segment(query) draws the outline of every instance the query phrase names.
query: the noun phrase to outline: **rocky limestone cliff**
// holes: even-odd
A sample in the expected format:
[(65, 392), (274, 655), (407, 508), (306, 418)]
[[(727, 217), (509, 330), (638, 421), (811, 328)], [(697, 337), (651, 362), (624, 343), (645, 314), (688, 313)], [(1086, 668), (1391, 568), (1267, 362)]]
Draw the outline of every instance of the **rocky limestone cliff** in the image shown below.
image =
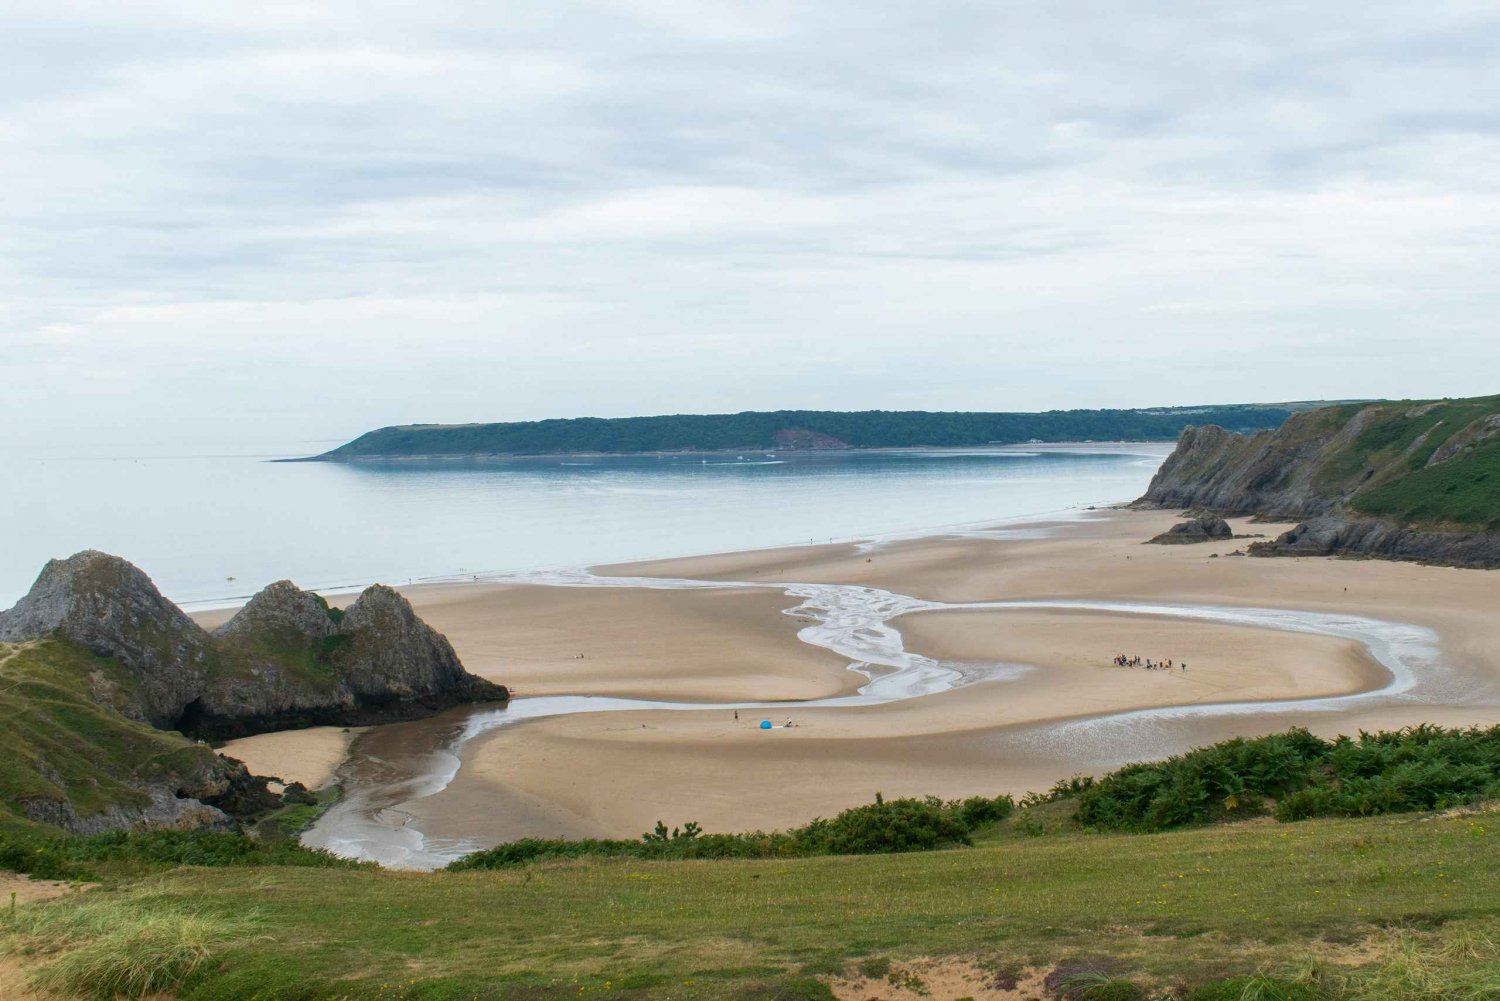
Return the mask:
[(1352, 555), (1411, 560), (1467, 567), (1500, 567), (1500, 398), (1329, 407), (1293, 415), (1280, 429), (1242, 436), (1215, 426), (1188, 427), (1136, 506), (1148, 508), (1192, 508), (1224, 515), (1250, 515), (1301, 523), (1277, 539), (1249, 546), (1250, 555)]
[(331, 611), (323, 599), (283, 580), (264, 589), (214, 635), (207, 633), (159, 593), (147, 575), (121, 558), (90, 551), (49, 562), (31, 591), (11, 611), (0, 613), (0, 641), (58, 638), (78, 644), (98, 656), (112, 659), (128, 671), (132, 684), (122, 687), (101, 678), (96, 698), (128, 716), (199, 737), (219, 738), (314, 725), (358, 725), (417, 717), (462, 703), (506, 700), (507, 689), (466, 673), (447, 640), (420, 620), (406, 600), (390, 588), (373, 585), (343, 614)]
[(368, 587), (345, 612), (332, 611), (322, 598), (283, 580), (265, 588), (215, 634), (222, 661), (201, 698), (188, 707), (184, 724), (192, 732), (221, 737), (312, 725), (358, 725), (414, 718), (464, 703), (507, 700), (506, 688), (467, 673), (446, 638), (421, 621), (405, 598), (384, 584)]
[(1336, 430), (1327, 428), (1323, 410), (1293, 415), (1279, 431), (1263, 431), (1249, 436), (1232, 433), (1213, 425), (1185, 428), (1175, 449), (1154, 477), (1139, 505), (1163, 508), (1197, 508), (1229, 515), (1260, 514), (1273, 517), (1300, 518), (1321, 516), (1337, 506), (1341, 498), (1316, 486), (1320, 454), (1337, 446), (1336, 438), (1349, 435), (1351, 426)]
[(217, 754), (202, 745), (184, 748), (171, 756), (170, 763), (156, 768), (152, 774), (121, 774), (114, 776), (120, 783), (132, 786), (142, 795), (92, 811), (81, 810), (61, 784), (55, 795), (26, 797), (16, 804), (29, 821), (53, 825), (74, 834), (89, 835), (118, 829), (233, 830), (240, 821), (247, 821), (282, 806), (282, 798), (269, 790), (266, 777), (253, 776), (242, 762)]
[(466, 673), (448, 641), (420, 620), (404, 597), (384, 586), (369, 587), (344, 613), (330, 608), (323, 599), (283, 580), (264, 589), (216, 633), (210, 635), (160, 594), (145, 573), (118, 557), (91, 551), (48, 562), (31, 591), (13, 608), (0, 614), (0, 713), (0, 764), (0, 818), (13, 816), (83, 834), (122, 828), (229, 828), (281, 804), (262, 779), (189, 737), (225, 737), (318, 724), (363, 724), (418, 717), (465, 702), (505, 700), (507, 689)]
[(0, 643), (54, 636), (69, 640), (100, 656), (112, 658), (128, 671), (140, 688), (137, 696), (117, 706), (128, 715), (161, 727), (172, 727), (186, 706), (203, 690), (213, 662), (210, 635), (161, 595), (147, 575), (129, 562), (102, 552), (90, 550), (47, 563), (30, 591), (10, 611), (0, 612)]

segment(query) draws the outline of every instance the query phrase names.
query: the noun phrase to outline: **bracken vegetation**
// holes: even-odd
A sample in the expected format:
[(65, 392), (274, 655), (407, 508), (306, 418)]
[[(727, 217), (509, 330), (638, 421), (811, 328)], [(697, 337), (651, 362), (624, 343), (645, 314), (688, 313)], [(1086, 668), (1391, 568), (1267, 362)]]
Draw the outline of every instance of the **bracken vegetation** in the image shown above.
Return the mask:
[(1327, 742), (1301, 729), (1257, 739), (1233, 739), (1160, 762), (1129, 765), (1098, 780), (1061, 788), (1058, 797), (1077, 795), (1077, 822), (1102, 829), (1152, 831), (1273, 811), (1278, 819), (1288, 821), (1320, 816), (1357, 816), (1449, 808), (1500, 795), (1500, 728), (1457, 730), (1423, 726), (1392, 732), (1364, 733)]

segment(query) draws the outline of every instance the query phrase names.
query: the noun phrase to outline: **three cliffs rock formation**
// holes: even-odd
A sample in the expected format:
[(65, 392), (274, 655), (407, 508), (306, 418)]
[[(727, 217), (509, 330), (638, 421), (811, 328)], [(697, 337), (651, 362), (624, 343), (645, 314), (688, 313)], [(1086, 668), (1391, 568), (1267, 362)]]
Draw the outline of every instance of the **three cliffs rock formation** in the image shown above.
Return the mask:
[(420, 620), (404, 597), (384, 585), (369, 586), (346, 611), (332, 610), (323, 599), (284, 580), (266, 587), (215, 633), (207, 632), (162, 595), (145, 573), (120, 557), (89, 550), (65, 559), (49, 561), (27, 596), (0, 617), (0, 643), (58, 637), (118, 662), (133, 682), (123, 687), (101, 677), (92, 680), (95, 700), (112, 706), (128, 717), (191, 736), (215, 739), (314, 725), (358, 725), (414, 718), (460, 704), (508, 699), (508, 689), (465, 672), (447, 639)]

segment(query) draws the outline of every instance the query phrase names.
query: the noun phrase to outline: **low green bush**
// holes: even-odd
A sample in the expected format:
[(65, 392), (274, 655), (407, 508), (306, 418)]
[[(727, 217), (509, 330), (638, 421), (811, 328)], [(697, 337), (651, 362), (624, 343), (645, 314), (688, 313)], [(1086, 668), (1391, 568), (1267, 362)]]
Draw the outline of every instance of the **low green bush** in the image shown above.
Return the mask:
[(605, 840), (522, 839), (471, 854), (447, 866), (449, 872), (502, 868), (540, 860), (588, 857), (619, 857), (659, 860), (773, 858), (922, 851), (970, 844), (971, 832), (1009, 817), (1015, 806), (1010, 796), (978, 797), (945, 802), (935, 797), (886, 800), (878, 796), (875, 803), (846, 810), (829, 819), (819, 818), (802, 827), (787, 831), (734, 834), (705, 834), (693, 823), (669, 831), (663, 823), (637, 840)]
[(186, 865), (208, 867), (276, 865), (350, 868), (365, 864), (343, 859), (322, 850), (305, 847), (291, 839), (255, 839), (238, 832), (157, 830), (132, 832), (114, 831), (91, 836), (0, 834), (0, 869), (51, 879), (94, 879), (101, 865), (124, 864), (152, 869), (163, 869)]

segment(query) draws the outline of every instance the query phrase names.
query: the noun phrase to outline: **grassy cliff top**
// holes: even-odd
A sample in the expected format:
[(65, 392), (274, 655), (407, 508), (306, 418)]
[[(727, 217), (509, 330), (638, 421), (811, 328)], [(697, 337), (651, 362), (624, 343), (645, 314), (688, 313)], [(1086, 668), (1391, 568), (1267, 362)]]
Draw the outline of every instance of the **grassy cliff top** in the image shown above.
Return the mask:
[(1360, 513), (1389, 517), (1405, 523), (1470, 527), (1490, 531), (1500, 530), (1500, 395), (1476, 398), (1339, 406), (1307, 415), (1305, 434), (1328, 434), (1331, 444), (1318, 455), (1314, 483), (1322, 492), (1343, 496), (1348, 507)]
[(1412, 526), (1500, 532), (1500, 395), (1477, 398), (1344, 404), (1294, 414), (1277, 430), (1247, 436), (1226, 434), (1211, 427), (1199, 427), (1184, 438), (1152, 483), (1145, 501), (1297, 518), (1338, 510), (1381, 517)]
[(888, 411), (847, 412), (794, 410), (729, 414), (570, 419), (453, 425), (407, 425), (374, 430), (319, 457), (329, 459), (455, 455), (518, 455), (832, 447), (958, 447), (1043, 440), (1172, 440), (1190, 423), (1216, 423), (1230, 428), (1250, 430), (1280, 426), (1290, 413), (1307, 408), (1307, 404), (1257, 404), (1120, 410), (1078, 410), (1035, 413)]

